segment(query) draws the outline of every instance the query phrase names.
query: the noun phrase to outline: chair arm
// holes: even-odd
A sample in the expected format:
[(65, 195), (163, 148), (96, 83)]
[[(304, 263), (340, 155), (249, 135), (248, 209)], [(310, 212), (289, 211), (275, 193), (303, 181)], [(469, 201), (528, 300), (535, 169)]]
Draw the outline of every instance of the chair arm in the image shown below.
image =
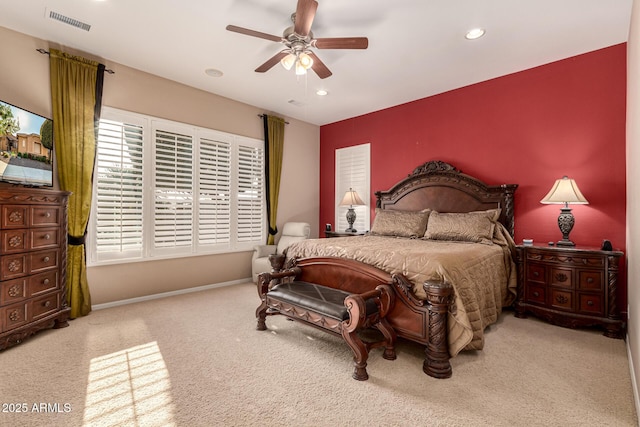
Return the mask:
[(276, 245), (258, 245), (254, 246), (254, 253), (252, 258), (254, 259), (258, 258), (269, 257), (268, 256), (276, 253)]

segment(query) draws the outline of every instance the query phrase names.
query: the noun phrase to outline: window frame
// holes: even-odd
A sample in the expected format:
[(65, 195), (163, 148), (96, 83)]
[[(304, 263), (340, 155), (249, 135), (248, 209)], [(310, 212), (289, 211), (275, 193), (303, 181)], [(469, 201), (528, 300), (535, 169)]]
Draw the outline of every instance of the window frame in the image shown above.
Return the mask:
[[(96, 166), (93, 187), (92, 203), (87, 236), (87, 265), (92, 266), (204, 255), (249, 251), (257, 244), (263, 244), (266, 237), (266, 209), (264, 175), (264, 141), (257, 139), (140, 114), (105, 106), (102, 110), (102, 119), (115, 121), (142, 127), (142, 232), (142, 247), (140, 251), (128, 252), (98, 252), (97, 243), (97, 210), (99, 176), (97, 174), (99, 140), (96, 144)], [(154, 240), (156, 223), (155, 219), (156, 167), (156, 130), (181, 134), (191, 136), (193, 163), (191, 179), (192, 227), (190, 245), (182, 247), (156, 248)], [(229, 172), (228, 217), (225, 226), (229, 229), (228, 242), (218, 242), (214, 244), (201, 244), (199, 235), (201, 218), (200, 213), (200, 178), (205, 166), (199, 162), (203, 140), (213, 140), (229, 147)], [(257, 182), (254, 176), (251, 182), (255, 184), (260, 200), (258, 211), (259, 232), (254, 229), (250, 237), (258, 236), (254, 239), (246, 242), (239, 242), (237, 231), (238, 203), (238, 183), (241, 173), (238, 163), (238, 159), (240, 147), (247, 147), (259, 154), (255, 156), (260, 165), (261, 173)], [(226, 178), (221, 175), (217, 179)]]

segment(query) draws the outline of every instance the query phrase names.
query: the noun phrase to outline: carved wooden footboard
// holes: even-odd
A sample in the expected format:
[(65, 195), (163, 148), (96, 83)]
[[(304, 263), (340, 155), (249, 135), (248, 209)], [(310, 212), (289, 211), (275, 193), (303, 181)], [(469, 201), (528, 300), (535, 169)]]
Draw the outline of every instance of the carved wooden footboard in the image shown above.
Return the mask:
[(392, 283), (396, 295), (395, 302), (387, 316), (388, 321), (395, 331), (400, 336), (425, 345), (425, 358), (422, 371), (431, 376), (437, 378), (449, 378), (452, 374), (447, 338), (447, 318), (452, 299), (453, 290), (451, 284), (440, 282), (426, 282), (423, 287), (427, 295), (427, 300), (417, 299), (413, 294), (411, 282), (404, 276), (400, 274), (391, 275), (370, 265), (350, 259), (327, 257), (291, 259), (284, 265), (284, 257), (274, 258), (273, 270), (300, 268), (301, 272), (297, 279), (343, 290), (350, 293), (361, 293), (374, 289), (382, 283)]

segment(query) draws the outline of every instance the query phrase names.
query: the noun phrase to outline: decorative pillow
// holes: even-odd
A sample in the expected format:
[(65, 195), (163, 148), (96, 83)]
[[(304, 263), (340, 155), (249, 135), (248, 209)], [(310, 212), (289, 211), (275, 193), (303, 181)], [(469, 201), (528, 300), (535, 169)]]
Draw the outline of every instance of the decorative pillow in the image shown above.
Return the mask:
[(424, 235), (431, 210), (424, 210), (419, 212), (409, 211), (405, 211), (383, 210), (376, 207), (374, 221), (370, 233), (371, 234), (404, 237), (420, 237)]
[(492, 243), (496, 222), (499, 217), (501, 209), (492, 209), (485, 211), (478, 211), (466, 213), (440, 213), (435, 211), (431, 212), (424, 238), (436, 240), (465, 241), (483, 243)]

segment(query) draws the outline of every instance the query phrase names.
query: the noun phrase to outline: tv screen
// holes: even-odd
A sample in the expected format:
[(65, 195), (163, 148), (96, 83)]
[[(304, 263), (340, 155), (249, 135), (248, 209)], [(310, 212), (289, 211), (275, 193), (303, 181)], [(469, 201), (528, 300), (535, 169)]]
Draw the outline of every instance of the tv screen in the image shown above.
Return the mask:
[(53, 186), (52, 163), (53, 141), (53, 124), (52, 120), (0, 100), (0, 181), (29, 186)]

